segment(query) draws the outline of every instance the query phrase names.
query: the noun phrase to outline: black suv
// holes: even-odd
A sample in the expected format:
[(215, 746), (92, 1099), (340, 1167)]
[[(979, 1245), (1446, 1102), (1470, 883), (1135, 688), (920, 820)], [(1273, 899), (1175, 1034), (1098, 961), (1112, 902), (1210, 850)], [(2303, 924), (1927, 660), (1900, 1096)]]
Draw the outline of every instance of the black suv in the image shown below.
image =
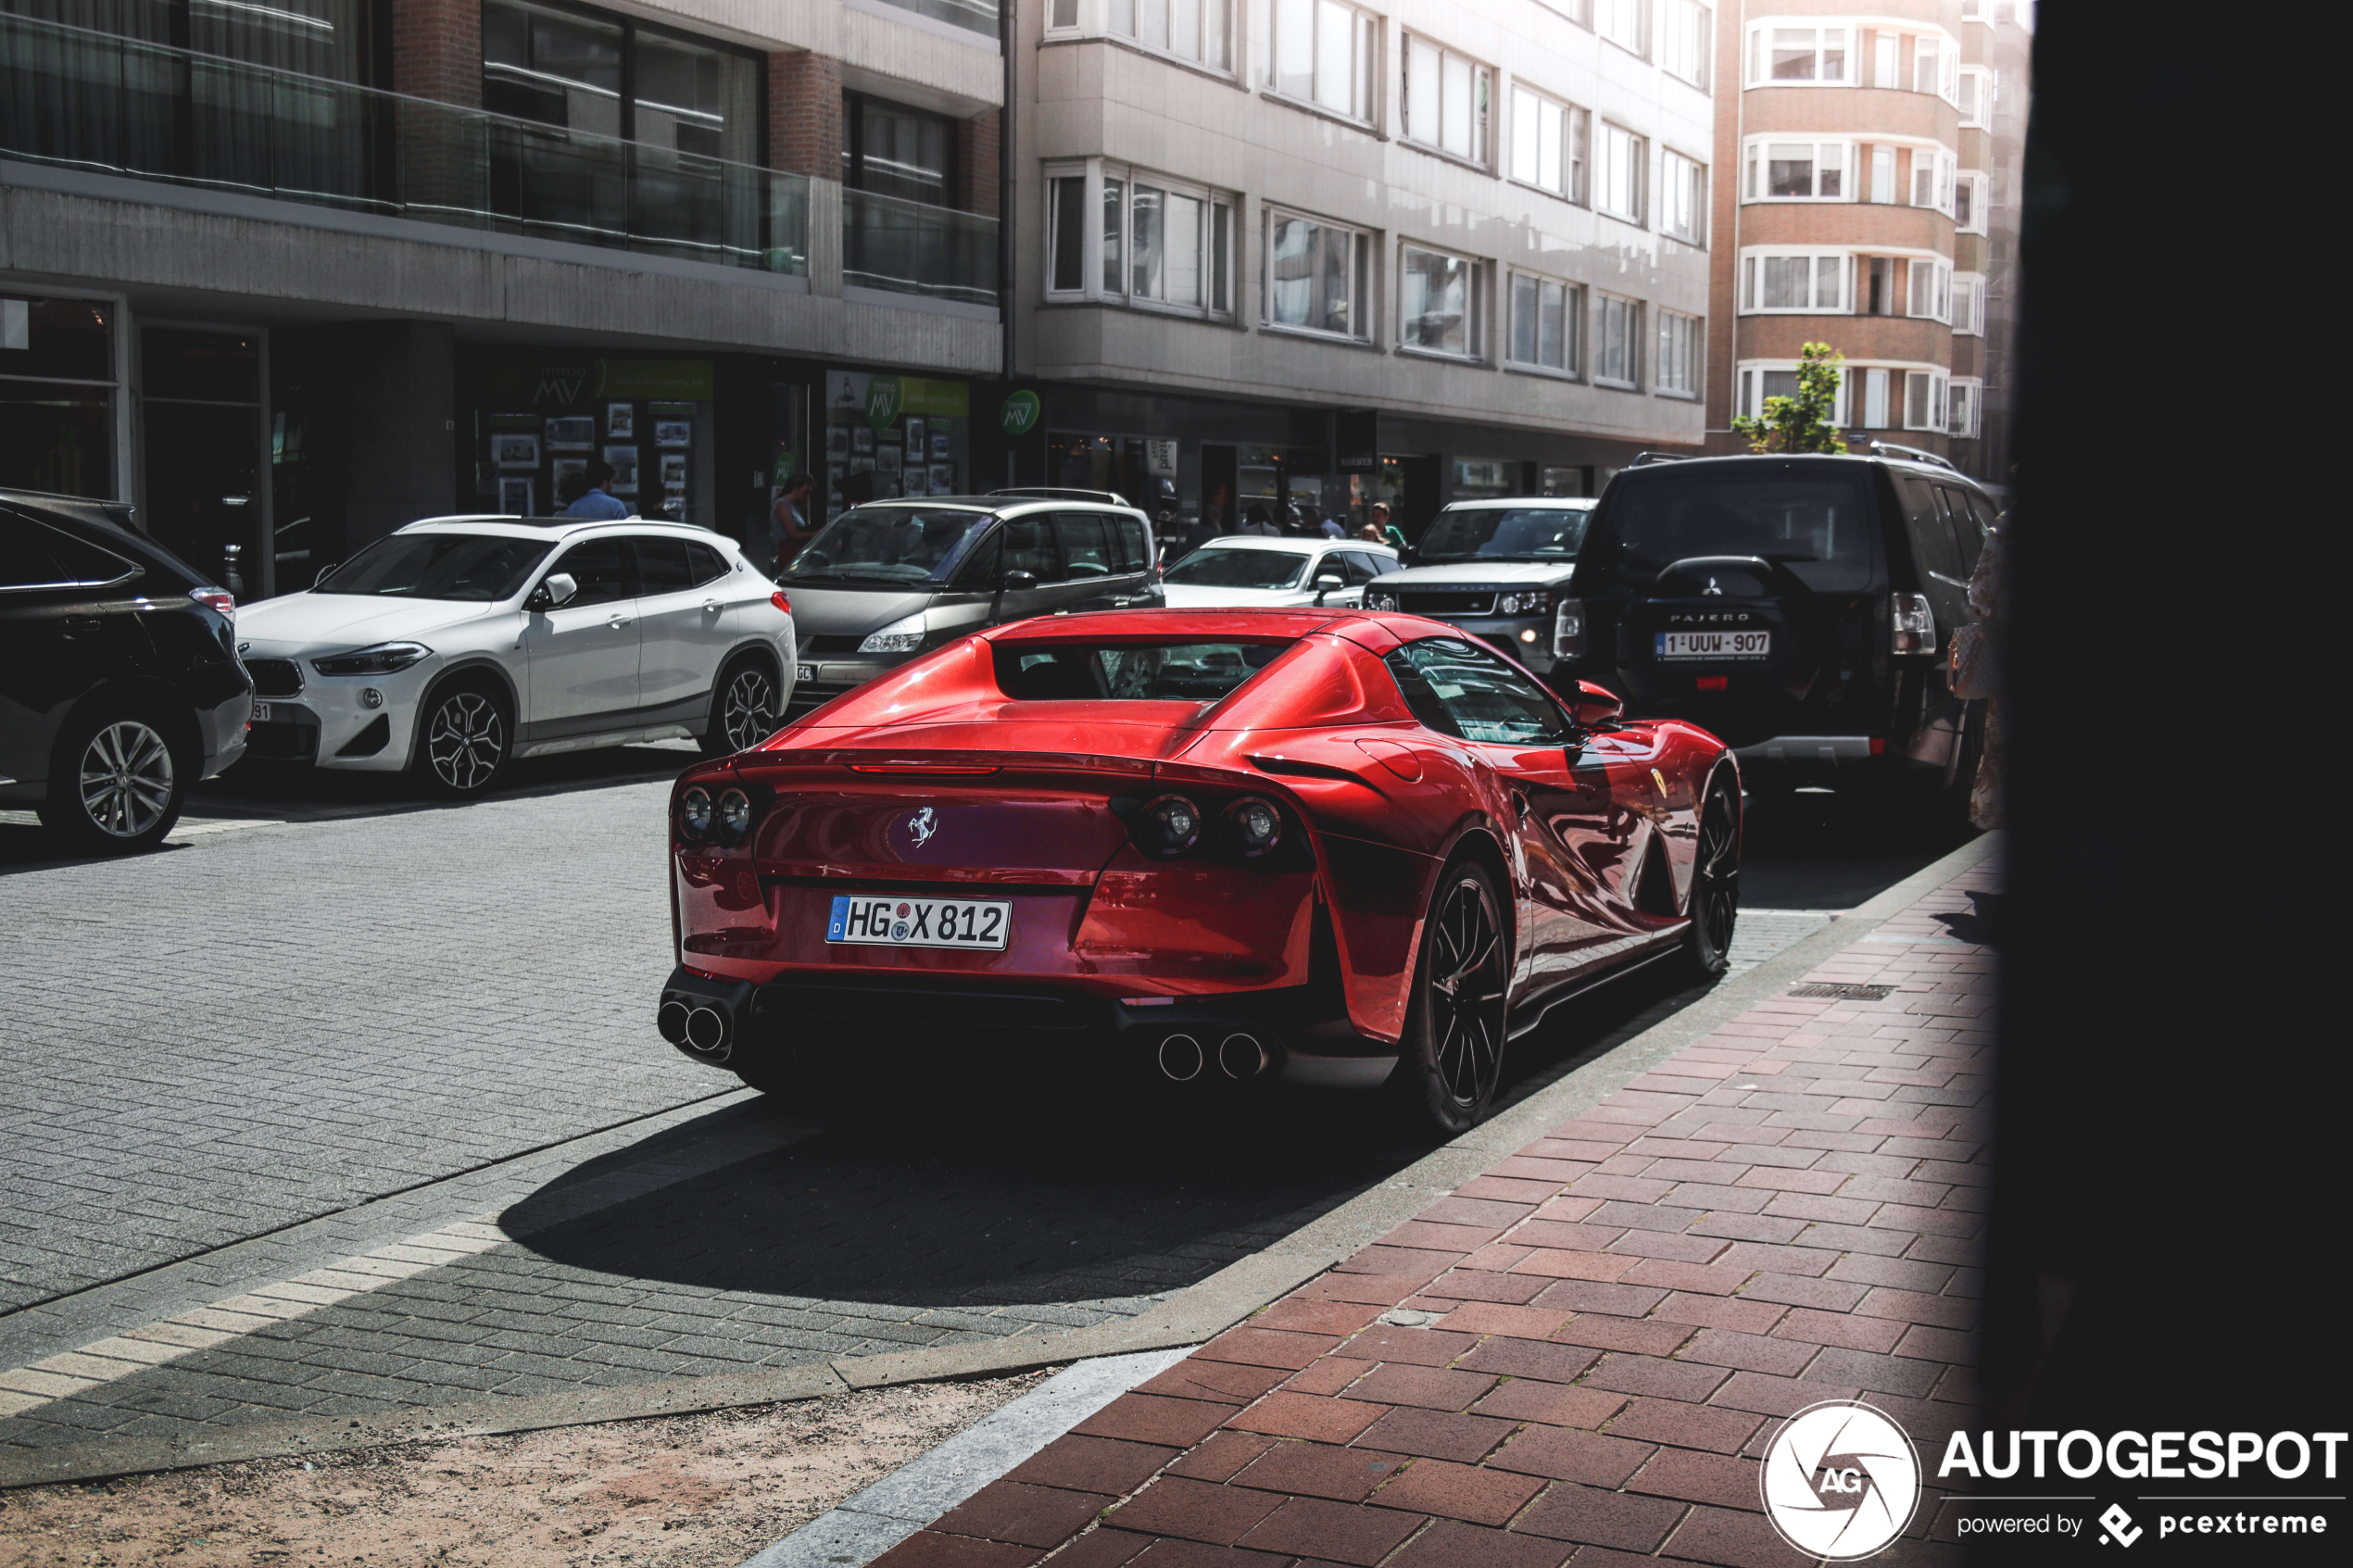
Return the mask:
[(1807, 454), (1655, 461), (1622, 470), (1599, 503), (1582, 547), (1577, 575), (1576, 675), (1617, 690), (1633, 713), (1683, 717), (1709, 728), (1736, 749), (1753, 785), (1796, 784), (1856, 769), (1919, 775), (1966, 791), (1982, 739), (1982, 706), (1952, 696), (1944, 659), (1950, 633), (1969, 619), (1967, 583), (1996, 509), (1979, 485), (1935, 458)]
[(120, 852), (153, 847), (176, 822), (189, 784), (225, 768), (244, 753), (252, 684), (234, 650), (232, 598), (130, 525), (130, 508), (120, 504), (0, 489), (0, 807), (36, 809), (49, 829), (76, 851)]

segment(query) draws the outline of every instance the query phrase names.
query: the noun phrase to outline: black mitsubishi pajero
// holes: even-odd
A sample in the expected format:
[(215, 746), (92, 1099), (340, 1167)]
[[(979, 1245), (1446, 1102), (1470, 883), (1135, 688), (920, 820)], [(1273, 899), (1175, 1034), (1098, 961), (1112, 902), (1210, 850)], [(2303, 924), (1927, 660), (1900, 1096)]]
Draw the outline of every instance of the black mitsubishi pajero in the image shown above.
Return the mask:
[(1653, 461), (1621, 470), (1602, 498), (1582, 547), (1575, 586), (1582, 619), (1574, 674), (1619, 691), (1632, 713), (1679, 716), (1705, 725), (1737, 749), (1754, 788), (1818, 782), (1859, 769), (1906, 774), (1967, 791), (1981, 741), (1982, 703), (1963, 704), (1950, 694), (1944, 656), (1951, 632), (1968, 619), (1967, 583), (1996, 510), (1975, 483), (1937, 460), (1906, 457), (1806, 455)]

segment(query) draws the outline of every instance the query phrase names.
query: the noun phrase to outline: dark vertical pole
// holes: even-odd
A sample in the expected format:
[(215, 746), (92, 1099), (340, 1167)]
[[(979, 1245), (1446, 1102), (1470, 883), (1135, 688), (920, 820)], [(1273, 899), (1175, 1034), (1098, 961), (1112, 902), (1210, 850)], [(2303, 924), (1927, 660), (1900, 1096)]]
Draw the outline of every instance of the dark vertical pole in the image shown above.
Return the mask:
[(169, 43), (176, 53), (173, 58), (172, 143), (171, 171), (183, 179), (195, 174), (191, 0), (173, 0), (169, 12)]
[(999, 129), (999, 290), (1002, 379), (1010, 383), (1016, 374), (1013, 304), (1016, 180), (1014, 154), (1017, 74), (1016, 48), (1018, 40), (1016, 0), (1000, 0), (1000, 47), (1002, 51), (1003, 99)]

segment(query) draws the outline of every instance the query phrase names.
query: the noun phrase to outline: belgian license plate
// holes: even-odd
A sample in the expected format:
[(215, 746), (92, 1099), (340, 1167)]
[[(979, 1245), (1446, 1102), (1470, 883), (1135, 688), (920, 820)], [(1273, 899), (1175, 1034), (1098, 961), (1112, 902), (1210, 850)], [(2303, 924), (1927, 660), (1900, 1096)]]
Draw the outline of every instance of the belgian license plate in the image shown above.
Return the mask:
[(797, 684), (814, 684), (818, 678), (818, 667), (813, 664), (803, 663), (797, 666)]
[(1008, 901), (918, 898), (853, 895), (834, 897), (826, 936), (827, 943), (1003, 950), (1008, 945), (1012, 904)]
[(258, 723), (271, 722), (272, 709), (271, 705), (267, 702), (256, 701), (252, 708), (251, 721)]
[(1656, 633), (1656, 657), (1663, 659), (1761, 659), (1769, 656), (1771, 633), (1766, 631)]

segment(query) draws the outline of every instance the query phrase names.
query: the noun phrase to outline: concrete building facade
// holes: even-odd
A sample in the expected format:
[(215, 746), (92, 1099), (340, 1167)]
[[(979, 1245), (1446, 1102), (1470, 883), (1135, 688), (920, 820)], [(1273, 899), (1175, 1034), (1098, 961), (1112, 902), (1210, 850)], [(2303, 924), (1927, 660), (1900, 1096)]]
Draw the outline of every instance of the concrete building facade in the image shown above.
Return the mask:
[(0, 0), (0, 483), (127, 499), (149, 532), (204, 568), (239, 572), (247, 597), (306, 585), (321, 567), (414, 517), (454, 510), (548, 514), (599, 460), (640, 510), (757, 535), (793, 472), (817, 470), (827, 495), (964, 489), (1003, 467), (976, 383), (1001, 370), (999, 122), (1006, 76), (995, 0), (282, 0), (264, 7), (173, 0)]
[(1731, 419), (1760, 414), (1767, 396), (1793, 394), (1801, 346), (1826, 342), (1844, 355), (1844, 375), (1834, 417), (1854, 447), (1877, 440), (1933, 451), (1990, 483), (2007, 483), (2020, 189), (2029, 87), (2031, 15), (2021, 0), (1878, 0), (1864, 12), (1832, 0), (1737, 0), (1725, 6), (1715, 50), (1719, 95), (1714, 157), (1724, 173), (1717, 187), (1710, 316), (1718, 324), (1708, 369), (1707, 442), (1710, 451), (1746, 451)]
[(1039, 0), (1020, 9), (1013, 125), (1018, 213), (1011, 293), (1016, 386), (1039, 399), (1014, 458), (1024, 478), (1111, 488), (1183, 519), (1223, 495), (1227, 513), (1301, 503), (1361, 522), (1374, 499), (1390, 502), (1409, 535), (1449, 498), (1519, 493), (1592, 494), (1641, 449), (1697, 451), (1703, 439), (1713, 146), (1712, 13), (1685, 0)]

